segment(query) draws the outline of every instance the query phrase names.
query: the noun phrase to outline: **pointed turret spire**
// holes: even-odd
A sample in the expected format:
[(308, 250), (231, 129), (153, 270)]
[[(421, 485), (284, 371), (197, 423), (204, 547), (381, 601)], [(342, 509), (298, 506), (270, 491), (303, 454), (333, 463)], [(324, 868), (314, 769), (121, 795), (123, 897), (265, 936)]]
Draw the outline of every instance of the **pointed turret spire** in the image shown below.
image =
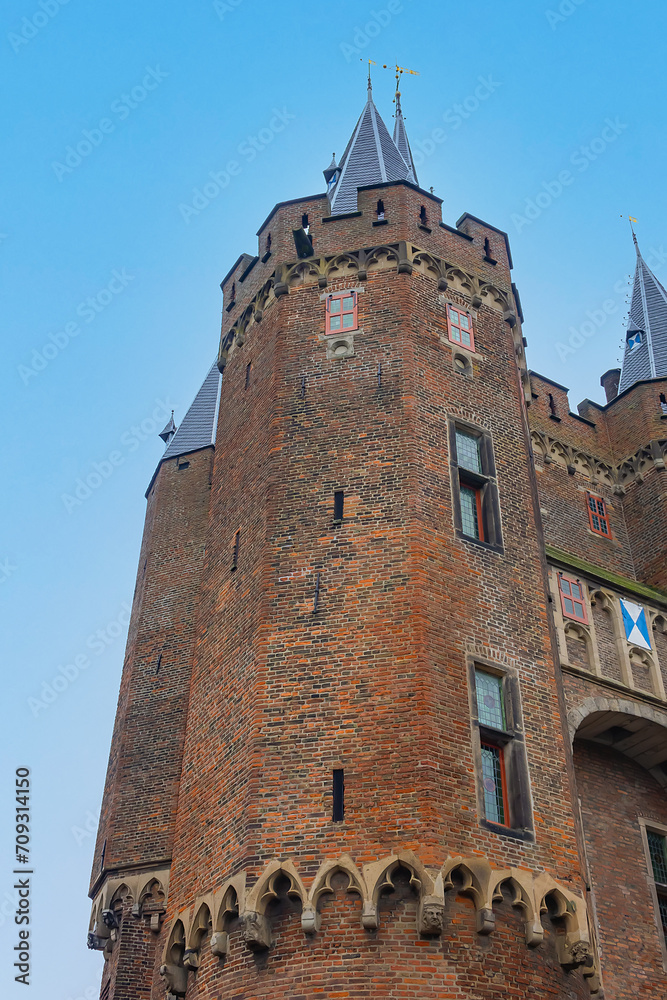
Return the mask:
[(174, 421), (174, 410), (172, 410), (170, 419), (161, 432), (160, 432), (159, 436), (167, 446), (176, 432), (177, 428)]
[(371, 80), (369, 68), (367, 102), (357, 123), (341, 160), (334, 173), (330, 172), (336, 161), (324, 172), (328, 184), (331, 216), (357, 211), (357, 189), (362, 186), (400, 180), (414, 181), (414, 170), (406, 161), (390, 134), (373, 101)]
[(336, 162), (336, 157), (335, 152), (332, 155), (332, 160), (329, 166), (323, 171), (325, 179), (328, 185), (338, 170), (338, 166)]
[(411, 172), (407, 179), (418, 185), (416, 170), (409, 143), (401, 106), (401, 94), (397, 88), (395, 96), (396, 110), (393, 138), (395, 144), (401, 153)]
[(619, 391), (622, 392), (636, 382), (644, 379), (667, 376), (667, 292), (647, 265), (641, 254), (635, 232), (631, 222), (633, 240), (636, 252), (636, 266), (626, 339), (626, 343)]

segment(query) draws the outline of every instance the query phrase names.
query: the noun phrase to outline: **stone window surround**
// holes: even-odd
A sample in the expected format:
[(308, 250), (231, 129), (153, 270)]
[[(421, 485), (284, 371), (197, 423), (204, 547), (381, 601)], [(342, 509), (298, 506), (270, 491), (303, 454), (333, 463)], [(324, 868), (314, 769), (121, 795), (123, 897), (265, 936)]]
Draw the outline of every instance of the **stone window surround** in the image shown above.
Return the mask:
[[(473, 758), (475, 768), (477, 805), (480, 826), (499, 835), (532, 843), (535, 839), (532, 796), (524, 733), (518, 670), (506, 664), (498, 663), (476, 655), (468, 655), (466, 659)], [(502, 746), (511, 823), (506, 826), (487, 820), (485, 816), (482, 780), (482, 766), (481, 745), (485, 740)], [(505, 712), (505, 723), (504, 738), (499, 743), (497, 733), (482, 725), (478, 717), (476, 686), (476, 672), (479, 668), (501, 678)]]
[[(473, 545), (503, 553), (501, 514), (495, 464), (492, 434), (486, 429), (449, 413), (447, 420), (449, 432), (450, 477), (452, 492), (452, 510), (456, 537)], [(465, 480), (482, 491), (483, 531), (483, 539), (473, 538), (463, 533), (460, 499), (461, 471)], [(456, 436), (457, 429), (474, 434), (480, 438), (483, 473), (479, 476), (464, 469), (459, 470), (457, 459)]]
[(667, 826), (651, 819), (639, 815), (638, 819), (646, 865), (647, 883), (652, 900), (653, 910), (662, 956), (663, 969), (667, 972), (667, 942), (661, 919), (659, 906), (658, 895), (653, 874), (653, 869), (648, 842), (647, 831), (651, 830), (667, 838)]

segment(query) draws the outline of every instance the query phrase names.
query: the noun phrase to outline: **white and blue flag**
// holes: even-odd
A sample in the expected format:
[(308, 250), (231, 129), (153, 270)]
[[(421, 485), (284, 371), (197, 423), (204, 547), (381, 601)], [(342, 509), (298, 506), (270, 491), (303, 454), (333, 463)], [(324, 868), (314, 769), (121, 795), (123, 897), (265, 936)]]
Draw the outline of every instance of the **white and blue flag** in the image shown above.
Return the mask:
[(621, 599), (620, 602), (627, 641), (634, 645), (646, 649), (651, 649), (648, 625), (645, 610), (644, 608), (627, 600)]

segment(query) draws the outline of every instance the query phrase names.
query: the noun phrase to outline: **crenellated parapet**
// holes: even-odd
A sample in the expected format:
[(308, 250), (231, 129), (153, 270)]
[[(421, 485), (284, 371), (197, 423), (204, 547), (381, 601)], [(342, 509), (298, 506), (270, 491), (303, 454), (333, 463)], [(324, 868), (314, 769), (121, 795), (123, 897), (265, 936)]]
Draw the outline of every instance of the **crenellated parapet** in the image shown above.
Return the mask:
[(526, 947), (537, 948), (544, 940), (543, 914), (547, 914), (555, 927), (559, 962), (567, 969), (581, 968), (593, 993), (599, 986), (584, 898), (543, 872), (535, 874), (523, 868), (494, 868), (484, 856), (449, 856), (439, 868), (424, 865), (412, 851), (401, 851), (360, 867), (348, 854), (322, 861), (313, 879), (306, 879), (292, 859), (271, 860), (257, 880), (251, 881), (245, 871), (238, 872), (219, 887), (197, 897), (192, 904), (175, 915), (168, 930), (160, 971), (170, 996), (184, 996), (188, 986), (188, 973), (198, 970), (206, 940), (213, 955), (224, 962), (230, 950), (229, 926), (234, 919), (240, 921), (244, 946), (253, 952), (269, 952), (274, 943), (269, 905), (283, 894), (300, 904), (302, 929), (306, 937), (326, 932), (319, 907), (323, 897), (334, 892), (333, 878), (342, 875), (347, 879), (346, 891), (358, 897), (361, 928), (372, 933), (380, 928), (380, 898), (395, 889), (394, 880), (399, 869), (409, 874), (409, 884), (418, 901), (415, 936), (428, 938), (457, 933), (450, 922), (450, 898), (460, 895), (470, 898), (474, 903), (477, 934), (490, 935), (497, 925), (494, 904), (503, 900), (503, 889), (510, 889), (512, 905), (522, 911)]

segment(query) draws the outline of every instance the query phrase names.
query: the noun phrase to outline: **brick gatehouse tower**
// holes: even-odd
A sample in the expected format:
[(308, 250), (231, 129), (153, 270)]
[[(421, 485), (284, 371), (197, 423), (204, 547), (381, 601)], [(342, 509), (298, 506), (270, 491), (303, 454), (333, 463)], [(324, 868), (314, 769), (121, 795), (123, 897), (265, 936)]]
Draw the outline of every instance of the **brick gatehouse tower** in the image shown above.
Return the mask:
[(325, 169), (326, 193), (277, 204), (260, 227), (256, 254), (241, 253), (224, 279), (220, 353), (182, 423), (165, 427), (166, 450), (147, 491), (148, 510), (90, 890), (93, 902), (89, 946), (104, 952), (104, 1000), (272, 1000), (557, 998), (667, 996), (667, 555), (667, 294), (639, 252), (623, 370), (605, 373), (606, 405), (586, 401), (571, 413), (565, 387), (526, 369), (521, 311), (506, 234), (466, 212), (454, 226), (441, 220), (441, 199), (419, 187), (398, 98), (392, 137), (369, 97), (342, 157)]

